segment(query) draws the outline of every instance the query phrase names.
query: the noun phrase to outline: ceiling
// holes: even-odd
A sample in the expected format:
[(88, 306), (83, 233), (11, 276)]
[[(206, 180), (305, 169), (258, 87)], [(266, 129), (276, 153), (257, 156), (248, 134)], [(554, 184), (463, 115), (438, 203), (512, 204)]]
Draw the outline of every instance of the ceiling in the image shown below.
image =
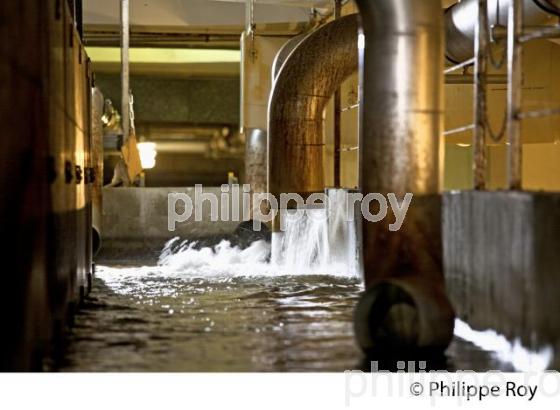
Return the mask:
[[(130, 25), (135, 26), (166, 28), (210, 27), (217, 26), (238, 26), (243, 27), (245, 23), (245, 12), (246, 6), (244, 0), (130, 0)], [(328, 0), (255, 0), (254, 11), (256, 23), (271, 23), (300, 22), (308, 20), (311, 7), (328, 7), (332, 2)], [(84, 25), (98, 25), (111, 26), (119, 24), (119, 0), (83, 0), (84, 20)]]
[[(149, 27), (172, 28), (227, 26), (244, 26), (245, 20), (246, 0), (130, 0), (131, 16), (131, 25)], [(321, 10), (332, 9), (334, 0), (254, 0), (255, 23), (279, 23), (307, 21), (312, 7)], [(119, 0), (83, 0), (84, 20), (85, 25), (119, 25)], [(458, 0), (443, 0), (442, 4), (445, 8)]]

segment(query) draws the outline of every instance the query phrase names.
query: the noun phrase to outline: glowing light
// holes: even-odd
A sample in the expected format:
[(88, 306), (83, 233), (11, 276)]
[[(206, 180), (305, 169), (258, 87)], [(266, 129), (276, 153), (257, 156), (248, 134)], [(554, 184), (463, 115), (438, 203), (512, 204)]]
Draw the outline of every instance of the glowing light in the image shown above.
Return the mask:
[(137, 144), (140, 156), (141, 164), (143, 169), (151, 169), (155, 167), (157, 154), (156, 147), (156, 143), (147, 142), (143, 142)]
[(365, 37), (363, 33), (359, 33), (358, 36), (358, 49), (360, 50), (364, 50), (365, 48)]
[[(240, 50), (210, 49), (183, 49), (163, 48), (159, 49), (155, 48), (132, 48), (130, 51), (130, 63), (173, 63), (177, 64), (196, 63), (240, 63)], [(94, 63), (120, 63), (120, 48), (114, 47), (88, 47), (87, 50), (89, 56)]]

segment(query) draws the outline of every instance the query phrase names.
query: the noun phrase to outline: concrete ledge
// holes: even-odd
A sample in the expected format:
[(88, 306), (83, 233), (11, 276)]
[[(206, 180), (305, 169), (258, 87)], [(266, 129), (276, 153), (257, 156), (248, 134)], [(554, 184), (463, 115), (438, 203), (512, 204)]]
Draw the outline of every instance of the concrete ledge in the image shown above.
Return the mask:
[[(202, 205), (202, 221), (195, 221), (194, 214), (189, 220), (176, 224), (176, 228), (173, 232), (168, 229), (168, 193), (186, 193), (194, 203), (195, 187), (188, 188), (103, 188), (103, 212), (102, 249), (96, 260), (102, 263), (109, 260), (115, 262), (152, 261), (158, 257), (159, 253), (166, 241), (177, 236), (183, 239), (202, 241), (213, 243), (223, 238), (228, 239), (233, 235), (240, 222), (234, 221), (211, 221), (211, 206), (209, 201), (204, 201)], [(220, 187), (202, 188), (202, 193), (211, 193), (220, 198)], [(184, 212), (184, 207), (180, 201), (177, 205), (177, 213)], [(228, 194), (227, 198), (231, 208), (232, 194)], [(218, 199), (218, 210), (222, 204)], [(241, 204), (241, 194), (239, 200)]]
[(557, 316), (560, 311), (560, 221), (560, 193), (528, 192), (487, 192), (463, 191), (444, 194), (443, 216), (444, 262), (448, 292), (458, 316), (477, 329), (494, 329), (512, 340), (520, 338), (524, 346), (537, 350), (545, 346), (553, 346), (556, 352), (555, 367), (560, 366), (560, 321)]

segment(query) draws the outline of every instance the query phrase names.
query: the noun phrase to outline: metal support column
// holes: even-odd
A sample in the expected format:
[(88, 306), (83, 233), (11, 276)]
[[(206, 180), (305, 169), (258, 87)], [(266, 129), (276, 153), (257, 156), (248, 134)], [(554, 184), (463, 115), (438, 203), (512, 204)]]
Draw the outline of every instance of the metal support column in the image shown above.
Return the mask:
[(256, 27), (255, 22), (255, 7), (254, 0), (246, 0), (245, 9), (245, 32), (249, 35), (250, 39), (249, 40), (250, 44), (248, 48), (249, 52), (250, 59), (253, 64), (256, 60), (257, 56), (255, 45), (255, 31)]
[(129, 27), (129, 0), (120, 0), (121, 34), (121, 110), (122, 120), (123, 144), (127, 143), (130, 131), (130, 103), (129, 80), (129, 42), (130, 38)]
[[(334, 174), (333, 185), (337, 188), (341, 186), (340, 176), (341, 176), (341, 113), (341, 91), (340, 87), (335, 90), (334, 97), (334, 129), (333, 133), (334, 139)], [(342, 0), (335, 0), (334, 15), (336, 20), (341, 17)]]
[(508, 81), (507, 104), (507, 133), (509, 142), (508, 151), (508, 188), (511, 190), (520, 190), (522, 185), (522, 155), (521, 132), (521, 121), (519, 114), (521, 110), (522, 86), (522, 57), (523, 51), (520, 39), (523, 34), (523, 4), (521, 0), (512, 0), (509, 6), (508, 13)]
[(487, 99), (486, 92), (487, 74), (488, 34), (488, 7), (487, 0), (478, 0), (479, 15), (475, 30), (474, 87), (474, 117), (473, 121), (474, 125), (473, 140), (474, 174), (474, 190), (485, 190), (486, 168), (486, 121)]

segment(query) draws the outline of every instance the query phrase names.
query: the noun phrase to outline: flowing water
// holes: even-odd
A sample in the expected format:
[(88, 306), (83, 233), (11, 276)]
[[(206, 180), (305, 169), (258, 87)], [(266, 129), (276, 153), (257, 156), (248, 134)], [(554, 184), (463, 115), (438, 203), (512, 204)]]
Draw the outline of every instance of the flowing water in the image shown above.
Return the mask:
[[(362, 288), (356, 225), (334, 214), (329, 225), (319, 214), (325, 210), (313, 210), (302, 220), (289, 222), (284, 235), (272, 238), (272, 246), (276, 248), (276, 261), (270, 262), (271, 245), (263, 240), (254, 242), (244, 250), (224, 241), (213, 247), (202, 247), (175, 239), (167, 243), (157, 263), (152, 266), (98, 266), (92, 294), (77, 318), (69, 338), (66, 355), (60, 366), (61, 371), (337, 371), (371, 368), (357, 348), (353, 335), (353, 311)], [(486, 370), (490, 369), (513, 370), (512, 360), (502, 360), (516, 356), (515, 350), (499, 338), (499, 352), (487, 351), (463, 339), (475, 341), (480, 335), (463, 326), (458, 326), (462, 338), (456, 338), (437, 366), (449, 369)], [(496, 335), (483, 335), (482, 347), (495, 346)]]
[(173, 254), (167, 246), (157, 267), (99, 267), (91, 300), (78, 319), (72, 336), (63, 370), (96, 371), (318, 371), (351, 369), (359, 365), (360, 355), (353, 340), (352, 321), (353, 308), (362, 286), (357, 278), (341, 274), (322, 275), (320, 269), (309, 275), (284, 275), (280, 268), (268, 264), (269, 246), (261, 240), (243, 251), (223, 242), (215, 248), (195, 249), (191, 244)]

